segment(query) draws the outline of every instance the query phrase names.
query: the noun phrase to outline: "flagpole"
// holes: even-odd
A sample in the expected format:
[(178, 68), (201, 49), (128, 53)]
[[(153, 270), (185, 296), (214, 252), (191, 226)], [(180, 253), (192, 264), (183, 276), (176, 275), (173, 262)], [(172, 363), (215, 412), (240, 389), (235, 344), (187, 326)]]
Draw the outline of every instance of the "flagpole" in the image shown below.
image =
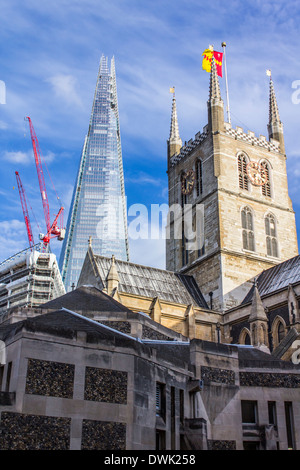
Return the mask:
[(223, 52), (224, 59), (225, 77), (226, 91), (227, 107), (226, 105), (227, 116), (229, 124), (231, 124), (230, 110), (229, 103), (228, 83), (227, 78), (227, 74), (226, 57), (225, 53), (226, 43), (224, 42), (222, 42)]

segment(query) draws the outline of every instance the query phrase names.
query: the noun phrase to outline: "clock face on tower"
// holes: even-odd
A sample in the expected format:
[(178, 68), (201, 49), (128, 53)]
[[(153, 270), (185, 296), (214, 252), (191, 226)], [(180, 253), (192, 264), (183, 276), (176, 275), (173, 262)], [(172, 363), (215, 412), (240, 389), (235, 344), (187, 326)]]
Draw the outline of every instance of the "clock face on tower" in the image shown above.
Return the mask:
[(181, 190), (183, 194), (190, 194), (194, 186), (195, 180), (195, 174), (193, 170), (192, 169), (187, 172), (187, 173), (183, 175), (181, 185)]
[(259, 163), (252, 161), (247, 164), (247, 174), (252, 184), (256, 186), (260, 186), (264, 185), (267, 181), (267, 175), (265, 170), (263, 166)]

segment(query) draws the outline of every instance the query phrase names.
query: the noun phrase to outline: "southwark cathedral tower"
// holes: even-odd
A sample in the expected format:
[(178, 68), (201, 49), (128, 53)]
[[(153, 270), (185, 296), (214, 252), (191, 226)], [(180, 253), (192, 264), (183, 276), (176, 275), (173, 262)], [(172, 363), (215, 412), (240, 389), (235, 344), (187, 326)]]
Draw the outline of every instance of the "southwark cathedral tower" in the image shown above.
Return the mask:
[[(179, 237), (174, 214), (170, 212), (169, 234), (166, 249), (166, 269), (188, 275), (193, 275), (208, 304), (220, 311), (224, 311), (241, 303), (251, 287), (256, 276), (263, 271), (297, 255), (298, 253), (295, 217), (288, 189), (283, 127), (279, 114), (272, 78), (270, 76), (268, 136), (256, 135), (250, 131), (246, 132), (240, 127), (233, 128), (224, 118), (224, 111), (216, 65), (213, 59), (210, 75), (209, 98), (207, 103), (208, 115), (207, 125), (183, 146), (179, 134), (175, 96), (173, 101), (170, 136), (168, 142), (169, 207), (182, 206), (182, 230)], [(196, 207), (202, 207), (202, 243), (192, 250), (184, 228), (184, 206), (191, 207), (194, 227), (196, 218)]]

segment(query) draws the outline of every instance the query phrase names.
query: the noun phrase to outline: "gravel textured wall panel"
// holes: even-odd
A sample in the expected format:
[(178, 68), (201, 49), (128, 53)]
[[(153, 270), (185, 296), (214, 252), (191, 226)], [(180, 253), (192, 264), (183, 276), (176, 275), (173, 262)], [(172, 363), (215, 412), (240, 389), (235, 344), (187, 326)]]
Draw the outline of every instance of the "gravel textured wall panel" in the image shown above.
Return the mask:
[(300, 377), (295, 374), (282, 374), (270, 373), (248, 372), (240, 372), (240, 385), (243, 386), (273, 387), (300, 388)]
[(82, 431), (82, 450), (126, 450), (126, 425), (122, 423), (99, 421), (83, 420)]
[(30, 415), (25, 415), (17, 413), (6, 412), (2, 412), (1, 419), (0, 450), (69, 450), (70, 442), (70, 418), (53, 417)]
[(85, 382), (85, 394), (84, 399), (94, 401), (122, 404), (127, 404), (127, 372), (118, 371), (114, 370), (97, 368), (90, 367), (86, 367)]
[(146, 339), (157, 340), (168, 340), (173, 339), (168, 336), (163, 334), (156, 330), (145, 325), (143, 325), (142, 328), (142, 337)]
[(122, 321), (107, 321), (101, 320), (101, 324), (105, 325), (114, 329), (118, 331), (122, 332), (126, 334), (130, 334), (131, 332), (131, 326), (130, 322)]
[(28, 359), (28, 365), (26, 381), (26, 393), (31, 394), (67, 398), (73, 398), (74, 369), (74, 365), (56, 362), (45, 361), (34, 359)]
[(208, 450), (236, 450), (236, 443), (235, 441), (217, 440), (208, 440)]
[(220, 383), (228, 385), (234, 385), (235, 383), (235, 375), (234, 371), (225, 369), (214, 368), (210, 367), (202, 366), (201, 369), (201, 377), (204, 381), (205, 384), (209, 384), (212, 382)]

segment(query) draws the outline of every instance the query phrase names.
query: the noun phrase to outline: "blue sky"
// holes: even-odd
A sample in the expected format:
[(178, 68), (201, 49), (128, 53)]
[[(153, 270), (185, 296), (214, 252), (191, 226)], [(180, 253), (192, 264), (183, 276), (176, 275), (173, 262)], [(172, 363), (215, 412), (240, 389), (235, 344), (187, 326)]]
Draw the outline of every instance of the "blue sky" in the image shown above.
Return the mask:
[[(115, 57), (125, 182), (128, 206), (136, 203), (149, 205), (167, 203), (166, 146), (170, 126), (171, 104), (170, 86), (175, 86), (181, 139), (188, 140), (206, 125), (209, 75), (202, 70), (202, 52), (210, 44), (221, 51), (221, 41), (227, 42), (226, 52), (232, 125), (237, 125), (267, 136), (268, 106), (268, 78), (265, 70), (271, 68), (282, 122), (284, 126), (290, 194), (300, 228), (300, 206), (299, 197), (300, 175), (300, 136), (299, 129), (300, 105), (291, 98), (296, 90), (292, 88), (294, 82), (300, 79), (299, 40), (300, 6), (298, 1), (253, 1), (139, 0), (53, 0), (47, 3), (34, 0), (0, 0), (0, 41), (1, 55), (0, 80), (5, 83), (6, 97), (5, 104), (0, 104), (1, 171), (0, 196), (0, 261), (27, 246), (27, 237), (14, 173), (18, 170), (34, 213), (31, 218), (36, 240), (38, 231), (35, 219), (44, 227), (42, 208), (28, 125), (24, 120), (25, 115), (31, 117), (47, 167), (65, 208), (66, 220), (84, 138), (87, 131), (100, 58), (102, 54)], [(130, 240), (131, 261), (165, 268), (164, 240)], [(52, 215), (58, 211), (55, 193), (46, 173), (46, 181)], [(51, 248), (58, 256), (61, 244), (54, 240)], [(225, 101), (225, 84), (221, 79), (221, 91)]]

